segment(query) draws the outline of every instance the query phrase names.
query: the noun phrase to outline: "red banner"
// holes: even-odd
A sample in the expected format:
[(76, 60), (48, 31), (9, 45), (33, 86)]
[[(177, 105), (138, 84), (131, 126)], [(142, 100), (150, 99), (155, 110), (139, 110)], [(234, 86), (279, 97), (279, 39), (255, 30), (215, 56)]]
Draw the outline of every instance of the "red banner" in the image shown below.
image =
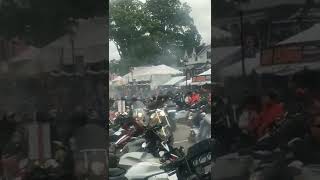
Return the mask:
[(206, 81), (206, 77), (204, 76), (197, 76), (192, 78), (192, 82), (201, 82)]
[(261, 65), (270, 65), (280, 64), (299, 63), (304, 62), (319, 61), (320, 59), (320, 50), (319, 46), (313, 45), (303, 45), (299, 46), (285, 46), (269, 48), (262, 51), (262, 55), (260, 61)]
[(303, 58), (302, 49), (301, 47), (275, 47), (275, 48), (263, 50), (261, 60), (261, 65), (265, 65), (284, 64), (301, 62)]

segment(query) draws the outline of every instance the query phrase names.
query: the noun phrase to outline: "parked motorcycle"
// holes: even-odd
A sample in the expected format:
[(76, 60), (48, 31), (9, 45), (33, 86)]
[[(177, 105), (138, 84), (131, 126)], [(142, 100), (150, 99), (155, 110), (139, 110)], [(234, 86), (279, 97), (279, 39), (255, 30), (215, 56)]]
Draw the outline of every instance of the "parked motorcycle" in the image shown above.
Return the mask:
[(172, 172), (176, 173), (178, 179), (184, 179), (188, 180), (199, 179), (207, 180), (211, 179), (212, 151), (213, 146), (214, 142), (213, 139), (209, 139), (205, 140), (195, 144), (189, 148), (187, 153), (186, 156), (182, 150), (179, 151), (178, 159), (175, 160), (167, 163), (161, 166), (161, 168), (165, 170), (167, 172)]

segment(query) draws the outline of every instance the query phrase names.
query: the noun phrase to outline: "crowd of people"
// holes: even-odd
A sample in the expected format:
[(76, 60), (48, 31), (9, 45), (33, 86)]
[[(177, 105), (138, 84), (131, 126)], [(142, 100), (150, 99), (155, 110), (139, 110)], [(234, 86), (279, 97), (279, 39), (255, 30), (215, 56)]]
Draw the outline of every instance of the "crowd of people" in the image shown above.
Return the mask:
[[(292, 131), (300, 131), (301, 137), (291, 137), (300, 139), (289, 146), (287, 150), (292, 152), (293, 156), (291, 160), (299, 161), (303, 165), (320, 163), (320, 98), (319, 94), (320, 90), (318, 81), (316, 76), (309, 71), (307, 75), (304, 71), (304, 74), (299, 74), (290, 79), (286, 90), (273, 88), (267, 90), (259, 95), (256, 92), (248, 93), (248, 91), (244, 92), (244, 97), (242, 102), (235, 108), (231, 106), (230, 99), (225, 95), (216, 93), (212, 102), (215, 106), (213, 115), (214, 117), (227, 116), (230, 121), (229, 128), (233, 130), (227, 132), (229, 137), (233, 133), (240, 135), (242, 142), (248, 142), (253, 144), (268, 133), (272, 131), (274, 127), (285, 119), (295, 117), (299, 118), (302, 123), (298, 128), (287, 129), (285, 135), (294, 134), (299, 134)], [(284, 163), (282, 166), (276, 166), (271, 168), (267, 168), (263, 172), (263, 176), (267, 179), (286, 179), (293, 174), (288, 169), (293, 168)]]

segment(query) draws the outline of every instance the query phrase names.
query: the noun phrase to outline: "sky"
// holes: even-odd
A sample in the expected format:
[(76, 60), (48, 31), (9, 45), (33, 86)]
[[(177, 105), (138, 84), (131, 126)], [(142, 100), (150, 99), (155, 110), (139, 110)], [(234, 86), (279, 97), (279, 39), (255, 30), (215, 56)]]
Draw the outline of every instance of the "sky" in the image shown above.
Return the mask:
[[(194, 22), (202, 38), (202, 43), (210, 44), (211, 42), (211, 0), (179, 0), (183, 3), (186, 2), (192, 9), (191, 16), (194, 20)], [(115, 45), (112, 41), (109, 41), (109, 60), (113, 60), (114, 59), (118, 60), (120, 57), (118, 53), (117, 49)], [(145, 0), (140, 0), (143, 1)]]

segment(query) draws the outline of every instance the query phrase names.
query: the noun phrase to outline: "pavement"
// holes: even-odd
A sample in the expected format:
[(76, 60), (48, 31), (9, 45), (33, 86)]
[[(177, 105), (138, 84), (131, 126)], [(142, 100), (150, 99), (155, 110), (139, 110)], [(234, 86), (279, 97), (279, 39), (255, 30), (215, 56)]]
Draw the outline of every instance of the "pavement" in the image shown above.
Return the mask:
[(177, 123), (177, 127), (175, 132), (174, 133), (174, 145), (175, 147), (179, 147), (182, 146), (186, 151), (191, 145), (192, 147), (193, 143), (188, 142), (188, 139), (190, 131), (191, 128), (189, 126), (179, 123)]

